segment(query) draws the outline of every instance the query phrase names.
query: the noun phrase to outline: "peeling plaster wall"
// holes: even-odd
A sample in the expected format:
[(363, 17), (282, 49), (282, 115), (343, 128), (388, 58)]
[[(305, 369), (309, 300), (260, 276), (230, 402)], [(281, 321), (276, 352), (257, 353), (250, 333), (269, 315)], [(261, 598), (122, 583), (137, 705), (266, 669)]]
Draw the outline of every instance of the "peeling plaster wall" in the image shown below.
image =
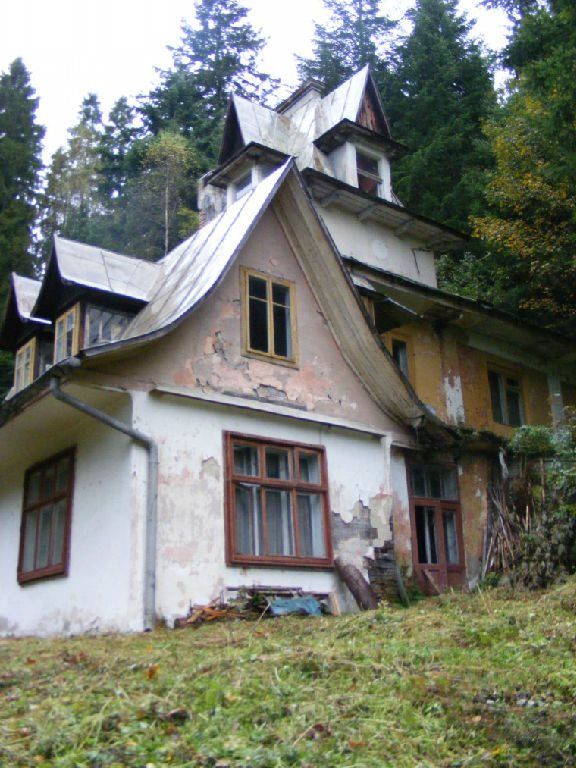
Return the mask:
[[(342, 355), (273, 211), (268, 210), (221, 284), (190, 317), (163, 339), (140, 351), (137, 357), (108, 366), (115, 379), (131, 387), (147, 388), (161, 384), (221, 393), (271, 402), (350, 420), (383, 431), (391, 431), (404, 436), (408, 433), (378, 408)], [(292, 281), (295, 285), (298, 358), (296, 367), (242, 355), (240, 283), (240, 266), (258, 270), (279, 278)]]
[[(140, 454), (144, 452), (134, 447), (128, 438), (91, 420), (78, 418), (78, 428), (61, 434), (55, 430), (49, 449), (41, 439), (35, 456), (30, 454), (28, 445), (26, 455), (21, 455), (16, 443), (10, 467), (3, 466), (0, 479), (3, 491), (0, 503), (0, 635), (55, 634), (114, 631), (134, 631), (142, 629), (142, 497), (142, 481), (145, 465)], [(18, 547), (25, 471), (31, 464), (45, 459), (76, 444), (76, 460), (72, 518), (69, 575), (48, 579), (19, 586), (17, 582)], [(132, 414), (127, 406), (113, 414), (129, 423)]]
[[(328, 591), (338, 590), (344, 607), (354, 608), (353, 601), (332, 570), (289, 568), (250, 568), (228, 567), (225, 562), (223, 431), (236, 431), (253, 435), (311, 444), (322, 444), (326, 448), (335, 555), (339, 554), (365, 571), (365, 557), (372, 555), (372, 546), (380, 534), (379, 517), (389, 501), (389, 480), (384, 451), (377, 437), (224, 406), (211, 405), (172, 396), (148, 396), (142, 393), (135, 397), (135, 426), (156, 436), (160, 449), (160, 462), (157, 602), (158, 614), (168, 619), (185, 614), (191, 603), (204, 603), (219, 595), (226, 586), (261, 584), (280, 586), (299, 586), (309, 590)], [(391, 536), (388, 525), (387, 538)]]
[[(356, 216), (334, 205), (324, 207), (317, 207), (340, 252), (345, 256), (354, 258), (368, 265), (389, 271), (432, 287), (437, 287), (435, 264), (433, 252), (422, 249), (422, 243), (408, 238), (400, 238), (389, 229), (374, 221), (369, 220), (359, 221)], [(357, 185), (356, 176), (351, 184)]]
[(391, 453), (391, 483), (393, 491), (392, 503), (394, 549), (398, 565), (412, 573), (412, 539), (410, 517), (410, 510), (407, 475), (406, 459), (404, 453), (395, 449)]

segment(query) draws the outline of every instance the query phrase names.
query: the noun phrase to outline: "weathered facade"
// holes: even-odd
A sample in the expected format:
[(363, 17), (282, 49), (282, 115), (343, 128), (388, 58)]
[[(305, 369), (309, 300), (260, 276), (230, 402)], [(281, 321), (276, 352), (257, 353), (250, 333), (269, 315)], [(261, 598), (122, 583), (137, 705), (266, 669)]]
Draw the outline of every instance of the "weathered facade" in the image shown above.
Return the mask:
[(436, 289), (434, 251), (463, 245), (461, 234), (408, 212), (393, 195), (390, 166), (402, 148), (392, 140), (368, 69), (323, 98), (315, 84), (305, 86), (275, 111), (233, 97), (227, 118), (219, 167), (201, 181), (201, 229), (156, 265), (58, 238), (42, 284), (15, 276), (0, 335), (0, 344), (16, 353), (14, 387), (0, 415), (0, 634), (138, 630), (186, 613), (190, 603), (208, 602), (228, 587), (261, 584), (337, 593), (343, 607), (353, 609), (353, 601), (332, 567), (336, 555), (373, 576), (382, 553), (395, 552), (398, 563), (428, 591), (467, 586), (478, 577), (488, 505), (488, 487), (502, 444), (518, 423), (552, 423), (575, 395), (567, 341), (504, 314)]

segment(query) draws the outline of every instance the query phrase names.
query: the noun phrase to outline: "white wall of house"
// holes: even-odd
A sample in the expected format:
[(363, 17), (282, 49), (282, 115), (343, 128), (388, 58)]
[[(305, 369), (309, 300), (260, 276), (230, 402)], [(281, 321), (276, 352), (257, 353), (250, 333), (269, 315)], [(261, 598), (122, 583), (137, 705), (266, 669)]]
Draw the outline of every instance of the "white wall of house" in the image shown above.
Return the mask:
[(400, 238), (391, 231), (374, 221), (368, 220), (361, 221), (353, 214), (333, 205), (323, 208), (318, 206), (318, 211), (324, 220), (340, 252), (344, 256), (355, 258), (370, 266), (386, 270), (432, 287), (437, 287), (436, 273), (433, 253), (423, 249), (422, 244), (408, 238)]
[[(71, 410), (74, 426), (67, 429), (57, 427), (59, 415), (64, 414), (67, 407), (51, 401), (53, 420), (40, 426), (37, 450), (21, 443), (14, 443), (10, 464), (3, 463), (1, 473), (2, 494), (0, 500), (0, 635), (13, 635), (142, 630), (142, 538), (143, 530), (142, 499), (144, 473), (140, 470), (142, 449), (133, 445), (130, 439)], [(25, 471), (30, 465), (48, 458), (71, 446), (77, 446), (71, 532), (69, 576), (41, 580), (20, 586), (17, 581), (18, 550)], [(130, 407), (124, 407), (115, 411), (114, 416), (130, 423)]]
[(300, 568), (228, 567), (225, 561), (223, 432), (232, 431), (256, 436), (326, 446), (335, 553), (362, 568), (365, 555), (371, 555), (370, 541), (357, 533), (373, 525), (381, 536), (391, 537), (389, 521), (390, 509), (389, 461), (378, 436), (217, 404), (211, 404), (184, 397), (149, 395), (136, 395), (134, 406), (135, 426), (156, 437), (160, 446), (160, 473), (157, 578), (157, 614), (169, 620), (186, 613), (191, 603), (204, 603), (218, 596), (225, 587), (258, 584), (301, 587), (307, 590), (328, 592), (339, 589), (343, 606), (353, 609), (354, 603), (331, 569), (317, 570)]

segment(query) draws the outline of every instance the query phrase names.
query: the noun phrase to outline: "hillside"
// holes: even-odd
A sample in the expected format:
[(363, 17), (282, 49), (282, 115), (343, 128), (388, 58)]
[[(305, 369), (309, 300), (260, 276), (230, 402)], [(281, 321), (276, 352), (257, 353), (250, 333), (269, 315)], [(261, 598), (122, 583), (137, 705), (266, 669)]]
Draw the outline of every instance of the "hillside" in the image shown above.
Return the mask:
[(196, 766), (270, 768), (277, 766), (340, 766), (412, 768), (416, 766), (576, 766), (576, 616), (576, 583), (575, 579), (548, 592), (514, 598), (500, 590), (421, 601), (409, 609), (386, 607), (356, 616), (222, 623), (174, 632), (161, 630), (151, 634), (47, 640), (0, 640), (0, 766), (116, 767)]

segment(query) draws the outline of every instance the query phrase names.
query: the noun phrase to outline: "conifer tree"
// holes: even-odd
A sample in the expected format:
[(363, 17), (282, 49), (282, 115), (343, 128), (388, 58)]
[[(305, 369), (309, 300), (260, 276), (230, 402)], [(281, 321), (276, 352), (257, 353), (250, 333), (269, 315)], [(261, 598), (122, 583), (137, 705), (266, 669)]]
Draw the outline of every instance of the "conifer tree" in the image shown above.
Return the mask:
[(0, 74), (0, 306), (4, 305), (10, 272), (17, 271), (26, 275), (33, 275), (32, 234), (41, 167), (41, 143), (45, 129), (38, 125), (35, 118), (38, 101), (30, 84), (29, 75), (21, 59), (16, 59), (5, 73)]
[(298, 56), (298, 71), (302, 80), (314, 79), (323, 83), (327, 91), (332, 90), (368, 63), (377, 76), (384, 72), (390, 45), (391, 32), (396, 24), (381, 12), (380, 0), (323, 0), (325, 8), (331, 13), (328, 24), (315, 23), (315, 31), (313, 43), (313, 56), (308, 59)]
[(470, 25), (457, 11), (457, 0), (417, 0), (414, 9), (408, 14), (413, 23), (412, 31), (398, 48), (397, 54), (399, 63), (385, 106), (390, 119), (394, 138), (406, 144), (411, 151), (406, 157), (394, 164), (393, 177), (395, 191), (406, 206), (422, 214), (467, 231), (469, 215), (482, 212), (482, 192), (486, 171), (492, 161), (489, 147), (482, 130), (482, 125), (495, 108), (496, 101), (489, 64), (477, 44), (469, 39)]

